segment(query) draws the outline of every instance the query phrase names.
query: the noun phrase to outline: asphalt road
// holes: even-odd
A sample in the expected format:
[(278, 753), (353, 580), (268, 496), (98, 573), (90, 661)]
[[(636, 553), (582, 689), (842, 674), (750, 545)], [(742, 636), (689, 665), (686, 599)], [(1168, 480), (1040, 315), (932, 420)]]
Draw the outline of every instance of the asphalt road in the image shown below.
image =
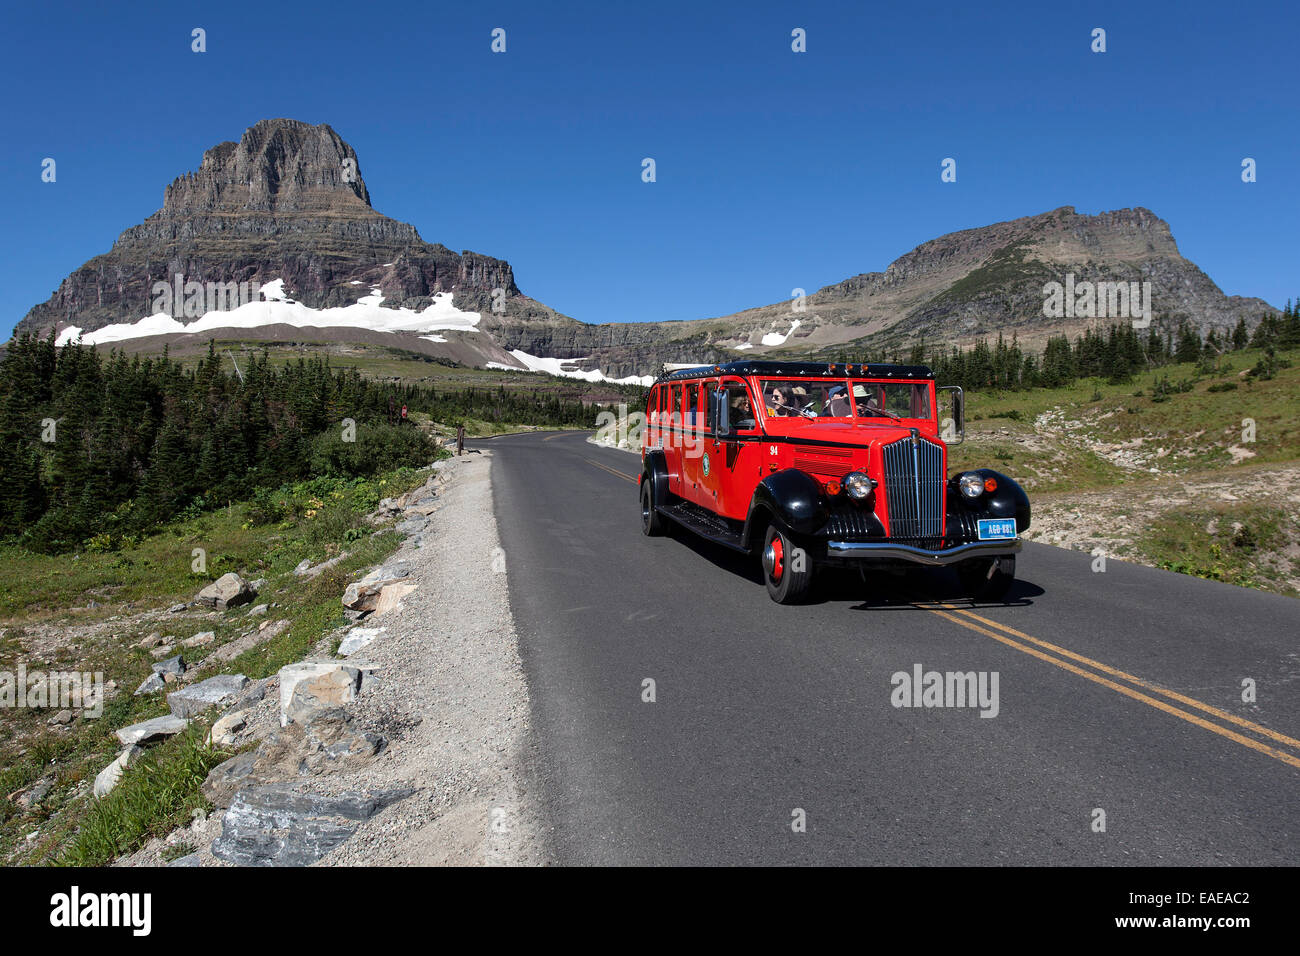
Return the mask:
[[(491, 439), (495, 505), (540, 749), (541, 796), (558, 860), (574, 864), (913, 864), (1296, 865), (1300, 832), (1300, 601), (1111, 560), (1099, 574), (1086, 554), (1027, 543), (1007, 604), (976, 606), (956, 595), (956, 577), (941, 569), (864, 582), (852, 576), (825, 577), (810, 605), (783, 607), (769, 601), (754, 563), (681, 532), (653, 540), (640, 534), (635, 455), (596, 447), (574, 432)], [(985, 718), (973, 707), (894, 707), (892, 674), (922, 671), (997, 673), (997, 714)], [(1257, 701), (1242, 702), (1244, 679), (1255, 681)], [(654, 681), (654, 702), (644, 701), (646, 679)]]

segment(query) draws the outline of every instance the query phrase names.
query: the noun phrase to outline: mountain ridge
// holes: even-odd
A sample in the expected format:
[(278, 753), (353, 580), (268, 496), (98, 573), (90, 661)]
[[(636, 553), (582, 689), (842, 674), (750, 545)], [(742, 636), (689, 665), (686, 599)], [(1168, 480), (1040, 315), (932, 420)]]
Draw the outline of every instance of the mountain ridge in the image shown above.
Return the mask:
[[(1169, 224), (1143, 206), (1080, 215), (1072, 206), (944, 234), (917, 245), (880, 271), (864, 272), (818, 289), (799, 302), (775, 302), (716, 317), (652, 323), (582, 323), (522, 294), (508, 261), (424, 241), (415, 227), (374, 210), (356, 151), (328, 125), (271, 118), (205, 151), (201, 164), (165, 186), (163, 208), (120, 234), (111, 249), (71, 272), (48, 301), (32, 307), (14, 333), (78, 329), (83, 336), (111, 326), (141, 324), (135, 335), (165, 342), (140, 322), (158, 308), (149, 293), (159, 283), (281, 282), (292, 303), (310, 311), (292, 325), (313, 328), (315, 311), (349, 309), (368, 291), (377, 306), (420, 314), (438, 304), (478, 315), (445, 335), (425, 336), (413, 347), (460, 361), (525, 365), (513, 350), (535, 357), (566, 359), (614, 378), (651, 373), (665, 361), (715, 362), (743, 356), (881, 357), (919, 340), (965, 344), (1004, 333), (1032, 346), (1053, 334), (1074, 334), (1102, 316), (1049, 316), (1043, 292), (1054, 282), (1145, 284), (1157, 328), (1171, 329), (1186, 321), (1203, 333), (1279, 312), (1260, 298), (1226, 296), (1200, 268), (1181, 255)], [(250, 337), (248, 316), (226, 328), (208, 312), (202, 335)], [(419, 328), (403, 326), (391, 333), (414, 340)], [(330, 316), (320, 316), (320, 328), (332, 328)]]

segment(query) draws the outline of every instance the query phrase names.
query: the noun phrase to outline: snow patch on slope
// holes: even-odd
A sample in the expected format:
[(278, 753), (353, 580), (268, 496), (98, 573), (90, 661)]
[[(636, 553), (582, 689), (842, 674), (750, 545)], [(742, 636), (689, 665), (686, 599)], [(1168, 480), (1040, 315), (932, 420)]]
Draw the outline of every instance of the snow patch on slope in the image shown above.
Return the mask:
[(476, 332), (481, 318), (480, 313), (458, 310), (453, 303), (453, 292), (435, 294), (432, 303), (423, 310), (381, 308), (384, 297), (380, 288), (373, 288), (353, 305), (315, 310), (291, 299), (284, 289), (283, 280), (277, 279), (261, 287), (262, 301), (247, 303), (235, 309), (211, 311), (186, 324), (164, 313), (148, 316), (134, 323), (111, 325), (83, 335), (78, 327), (66, 327), (55, 340), (60, 347), (78, 339), (84, 344), (95, 345), (160, 334), (197, 333), (223, 328), (256, 328), (277, 323), (303, 328), (345, 327), (387, 332), (433, 332), (447, 330)]
[[(608, 381), (617, 384), (629, 384), (652, 385), (654, 380), (654, 376), (630, 376), (619, 379), (609, 379), (598, 369), (584, 370), (575, 366), (586, 359), (561, 359), (535, 356), (516, 348), (509, 353), (529, 371), (544, 372), (555, 376), (580, 379), (590, 382)], [(517, 371), (519, 367), (490, 361), (485, 367)]]
[(778, 346), (784, 344), (787, 340), (801, 324), (800, 319), (794, 319), (788, 332), (783, 334), (778, 332), (773, 332), (765, 334), (761, 340), (761, 345), (766, 346)]

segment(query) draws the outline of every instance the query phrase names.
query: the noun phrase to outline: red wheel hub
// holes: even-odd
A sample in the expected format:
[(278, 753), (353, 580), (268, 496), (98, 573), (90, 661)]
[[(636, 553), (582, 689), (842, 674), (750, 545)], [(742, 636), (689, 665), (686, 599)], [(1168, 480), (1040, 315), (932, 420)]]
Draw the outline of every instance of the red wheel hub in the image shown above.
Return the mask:
[(780, 536), (774, 537), (769, 546), (770, 556), (770, 567), (769, 572), (774, 582), (779, 582), (783, 575), (783, 545)]

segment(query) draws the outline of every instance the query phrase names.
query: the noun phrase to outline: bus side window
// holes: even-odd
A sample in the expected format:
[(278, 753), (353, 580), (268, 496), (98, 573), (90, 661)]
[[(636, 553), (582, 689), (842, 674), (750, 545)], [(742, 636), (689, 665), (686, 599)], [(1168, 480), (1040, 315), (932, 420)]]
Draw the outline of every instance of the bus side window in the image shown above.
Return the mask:
[(682, 387), (679, 383), (672, 387), (672, 423), (679, 426), (682, 422)]
[(685, 395), (683, 401), (683, 427), (688, 429), (695, 427), (695, 397), (698, 387), (696, 382), (689, 382), (684, 385), (685, 391)]
[(749, 431), (755, 429), (757, 424), (753, 403), (747, 387), (743, 381), (731, 379), (725, 382), (726, 396), (726, 401), (729, 407), (729, 421), (732, 429), (739, 431)]

